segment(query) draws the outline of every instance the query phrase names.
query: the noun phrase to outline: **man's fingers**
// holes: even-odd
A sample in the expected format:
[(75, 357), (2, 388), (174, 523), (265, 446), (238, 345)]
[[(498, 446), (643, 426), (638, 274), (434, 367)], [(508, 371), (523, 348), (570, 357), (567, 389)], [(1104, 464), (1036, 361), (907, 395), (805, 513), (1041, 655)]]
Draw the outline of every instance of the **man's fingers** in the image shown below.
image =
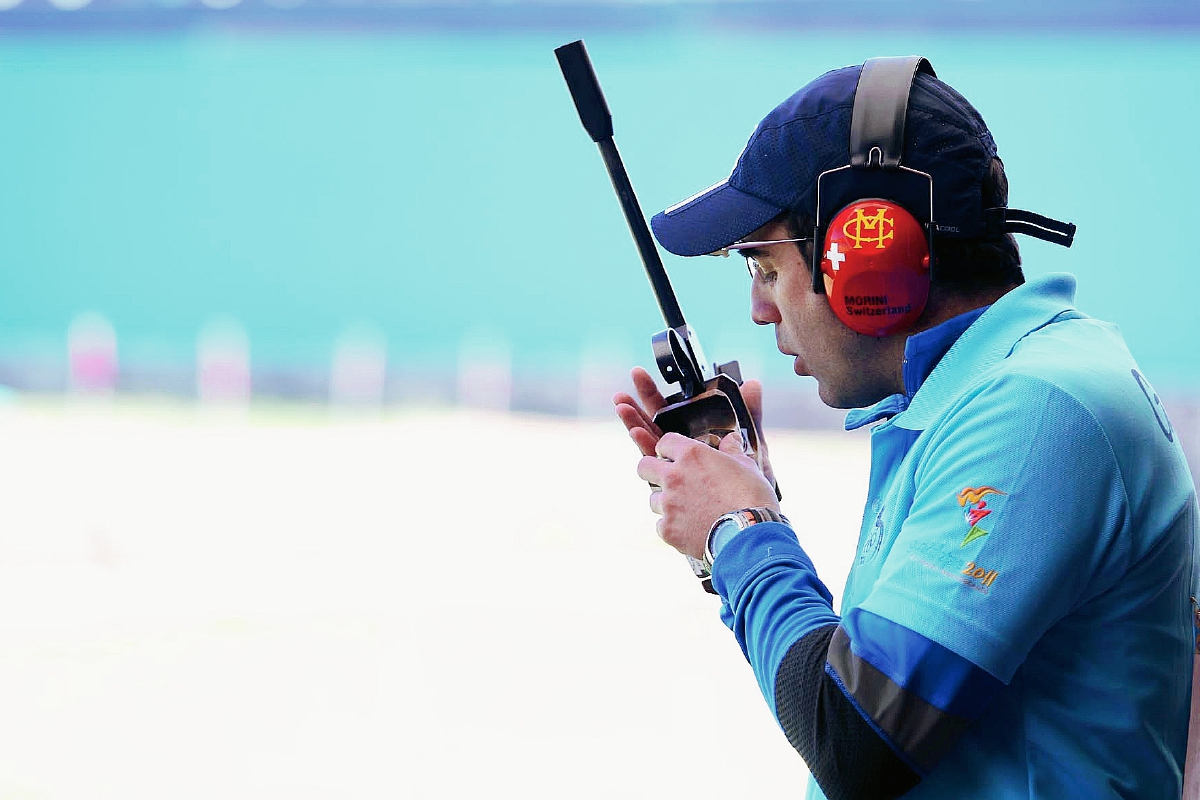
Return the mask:
[(639, 461), (637, 469), (637, 475), (643, 480), (655, 486), (660, 487), (665, 484), (665, 476), (670, 467), (668, 463), (651, 455), (652, 456), (645, 456)]
[(618, 415), (627, 428), (637, 426), (644, 427), (657, 435), (661, 435), (661, 432), (638, 402), (625, 393), (617, 393), (612, 399)]
[(647, 412), (652, 416), (660, 410), (665, 404), (664, 399), (651, 375), (644, 368), (636, 367), (631, 370), (631, 378), (634, 384), (634, 388)]
[(646, 370), (640, 367), (636, 367), (630, 372), (638, 399), (625, 392), (617, 392), (612, 398), (618, 417), (628, 430), (631, 438), (645, 457), (654, 455), (656, 445), (662, 435), (662, 430), (653, 421), (654, 414), (664, 406), (664, 400), (653, 379)]
[(740, 431), (735, 430), (721, 439), (718, 449), (723, 452), (732, 455), (744, 455), (745, 451), (742, 438)]
[(670, 461), (677, 461), (690, 447), (704, 447), (700, 443), (681, 434), (673, 432), (667, 432), (660, 438), (655, 446), (654, 452), (660, 458)]
[[(761, 383), (757, 380), (746, 380), (741, 388), (741, 393), (754, 423), (758, 438), (758, 448), (765, 459), (767, 447), (764, 435), (762, 406), (763, 388)], [(768, 465), (767, 470), (768, 477), (774, 482)]]
[(628, 431), (631, 438), (644, 456), (654, 455), (654, 448), (661, 434), (660, 430), (654, 423), (647, 420), (644, 414), (638, 407), (625, 403), (616, 406), (617, 415)]
[(629, 432), (631, 438), (643, 456), (654, 456), (656, 447), (659, 437), (649, 432), (644, 428), (632, 428)]
[(759, 380), (749, 379), (743, 383), (740, 390), (744, 401), (757, 429), (761, 432), (762, 428), (762, 384)]

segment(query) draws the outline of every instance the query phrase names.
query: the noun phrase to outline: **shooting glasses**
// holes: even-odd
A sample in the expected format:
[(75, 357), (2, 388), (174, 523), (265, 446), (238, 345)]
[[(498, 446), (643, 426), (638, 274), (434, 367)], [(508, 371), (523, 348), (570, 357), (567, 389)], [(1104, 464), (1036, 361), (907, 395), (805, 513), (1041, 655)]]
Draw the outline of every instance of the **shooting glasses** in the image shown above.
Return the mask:
[[(728, 257), (732, 251), (739, 251), (785, 243), (793, 243), (813, 241), (813, 237), (803, 237), (801, 238), (791, 238), (772, 240), (737, 242), (707, 255), (715, 256)], [(761, 271), (756, 258), (751, 255), (745, 255), (747, 269), (752, 279)]]

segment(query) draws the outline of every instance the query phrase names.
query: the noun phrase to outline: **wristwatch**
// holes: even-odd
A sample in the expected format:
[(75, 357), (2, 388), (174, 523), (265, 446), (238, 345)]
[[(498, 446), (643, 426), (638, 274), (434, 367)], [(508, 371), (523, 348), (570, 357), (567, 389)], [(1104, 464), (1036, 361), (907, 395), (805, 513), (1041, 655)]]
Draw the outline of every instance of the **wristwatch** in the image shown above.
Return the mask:
[(700, 562), (707, 573), (711, 574), (712, 565), (717, 554), (733, 535), (759, 522), (772, 521), (790, 524), (785, 516), (769, 507), (752, 507), (724, 514), (714, 522), (707, 536), (703, 556)]

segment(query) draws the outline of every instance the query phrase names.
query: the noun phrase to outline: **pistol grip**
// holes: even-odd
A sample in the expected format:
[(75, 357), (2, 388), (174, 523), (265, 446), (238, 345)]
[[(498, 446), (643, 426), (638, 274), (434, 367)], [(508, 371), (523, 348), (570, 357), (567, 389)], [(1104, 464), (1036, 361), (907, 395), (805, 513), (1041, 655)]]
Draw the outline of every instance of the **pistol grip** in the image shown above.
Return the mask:
[[(734, 379), (720, 372), (716, 377), (705, 382), (703, 391), (690, 398), (684, 398), (682, 393), (666, 398), (666, 405), (655, 414), (653, 421), (665, 432), (675, 432), (703, 442), (716, 449), (724, 437), (735, 430), (741, 433), (744, 451), (756, 462), (761, 470), (763, 466), (758, 430)], [(717, 595), (710, 574), (699, 560), (686, 555), (690, 566), (706, 592)], [(777, 499), (783, 499), (776, 481), (775, 490)]]
[(703, 390), (694, 396), (686, 399), (680, 394), (667, 397), (665, 406), (654, 415), (654, 422), (665, 432), (676, 432), (716, 447), (723, 437), (736, 430), (742, 434), (744, 451), (762, 468), (758, 431), (746, 405), (735, 380), (727, 375), (721, 373), (704, 383)]

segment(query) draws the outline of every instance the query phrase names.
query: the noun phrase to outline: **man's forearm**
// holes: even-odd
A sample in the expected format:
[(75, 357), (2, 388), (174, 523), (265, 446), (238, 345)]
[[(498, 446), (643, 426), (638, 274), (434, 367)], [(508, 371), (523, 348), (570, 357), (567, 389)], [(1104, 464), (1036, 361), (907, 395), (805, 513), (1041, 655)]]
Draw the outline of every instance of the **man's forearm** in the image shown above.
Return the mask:
[(804, 760), (830, 800), (897, 797), (910, 789), (921, 779), (917, 771), (899, 756), (886, 736), (855, 703), (828, 662), (830, 644), (839, 628), (839, 619), (832, 609), (832, 598), (789, 527), (778, 523), (759, 523), (738, 535), (722, 550), (714, 566), (714, 583), (725, 603), (722, 614), (754, 670), (762, 692), (785, 735)]

